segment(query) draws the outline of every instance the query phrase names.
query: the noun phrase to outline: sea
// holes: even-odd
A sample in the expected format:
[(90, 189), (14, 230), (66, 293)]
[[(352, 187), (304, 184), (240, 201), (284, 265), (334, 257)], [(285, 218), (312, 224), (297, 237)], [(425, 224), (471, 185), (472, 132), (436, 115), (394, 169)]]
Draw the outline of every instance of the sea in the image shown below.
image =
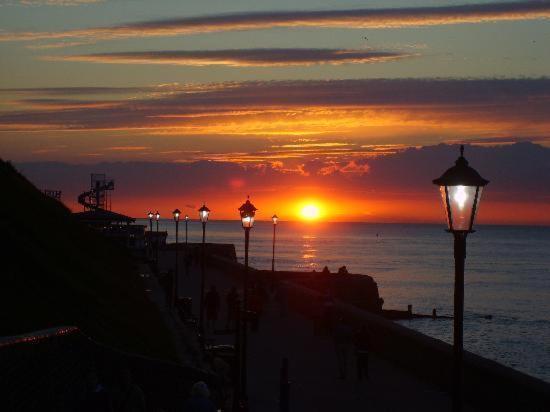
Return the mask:
[[(504, 226), (479, 225), (476, 232), (468, 235), (465, 281), (464, 344), (467, 350), (546, 381), (550, 383), (550, 227)], [(410, 303), (415, 313), (431, 314), (434, 307), (440, 315), (452, 316), (454, 277), (453, 238), (442, 225), (420, 224), (326, 223), (285, 222), (280, 221), (276, 229), (276, 244), (275, 265), (277, 270), (322, 270), (326, 265), (332, 272), (345, 265), (349, 272), (371, 275), (377, 283), (380, 295), (384, 300), (384, 308), (405, 310)], [(257, 221), (251, 232), (250, 247), (250, 264), (261, 269), (271, 269), (273, 226), (271, 222)], [(213, 221), (207, 223), (206, 242), (234, 244), (240, 261), (244, 254), (244, 233), (239, 221)], [(415, 319), (398, 322), (405, 326), (446, 342), (452, 343), (452, 319)], [(189, 221), (189, 242), (200, 242), (202, 234), (201, 223)], [(168, 242), (175, 241), (175, 226), (172, 220), (160, 220), (160, 230), (168, 230)], [(184, 234), (184, 223), (180, 222), (180, 242)]]

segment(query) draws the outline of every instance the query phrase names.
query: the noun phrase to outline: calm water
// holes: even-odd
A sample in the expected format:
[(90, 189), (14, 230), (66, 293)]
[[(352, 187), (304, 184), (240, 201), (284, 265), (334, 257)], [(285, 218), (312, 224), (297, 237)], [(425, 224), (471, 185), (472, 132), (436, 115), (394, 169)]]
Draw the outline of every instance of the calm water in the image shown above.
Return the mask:
[[(469, 236), (466, 265), (464, 342), (466, 349), (550, 382), (550, 227), (481, 226), (476, 233)], [(429, 313), (436, 307), (439, 314), (452, 314), (453, 272), (454, 268), (452, 236), (444, 231), (441, 225), (423, 225), (340, 223), (313, 224), (282, 222), (277, 227), (276, 269), (320, 270), (326, 265), (333, 271), (345, 264), (350, 272), (372, 275), (378, 284), (380, 294), (385, 300), (384, 308), (406, 309), (407, 304), (412, 304), (414, 312)], [(272, 224), (258, 221), (251, 233), (250, 261), (254, 267), (267, 269), (271, 267)], [(207, 242), (235, 243), (239, 258), (243, 257), (244, 235), (239, 222), (211, 221), (207, 227)], [(401, 321), (404, 325), (445, 341), (452, 342), (452, 320), (427, 320)], [(200, 241), (201, 232), (200, 223), (190, 222), (189, 227), (189, 242)], [(174, 241), (174, 222), (162, 220), (160, 228), (169, 231), (169, 241)]]

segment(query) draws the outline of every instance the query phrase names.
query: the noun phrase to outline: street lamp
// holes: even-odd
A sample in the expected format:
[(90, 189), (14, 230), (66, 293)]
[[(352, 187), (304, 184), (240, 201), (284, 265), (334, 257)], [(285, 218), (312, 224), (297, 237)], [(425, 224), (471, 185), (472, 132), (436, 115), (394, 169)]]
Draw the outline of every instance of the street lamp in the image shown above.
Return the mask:
[(158, 272), (158, 259), (159, 239), (159, 226), (160, 214), (158, 210), (157, 210), (155, 214), (156, 224), (156, 237), (155, 235), (156, 256), (155, 261), (156, 259), (157, 270)]
[(242, 400), (246, 401), (247, 397), (247, 323), (249, 315), (248, 308), (248, 276), (249, 266), (248, 262), (249, 240), (250, 231), (254, 224), (255, 213), (257, 209), (250, 201), (249, 197), (244, 204), (237, 210), (239, 210), (242, 226), (245, 232), (245, 267), (243, 283), (243, 308), (244, 316), (242, 316), (243, 322), (242, 356), (241, 381)]
[(464, 294), (464, 270), (466, 254), (466, 238), (468, 234), (474, 232), (473, 226), (483, 187), (487, 185), (489, 181), (481, 177), (477, 171), (469, 166), (463, 155), (465, 146), (460, 147), (460, 157), (456, 160), (455, 165), (446, 171), (440, 178), (433, 180), (433, 183), (439, 186), (446, 214), (448, 225), (448, 231), (454, 235), (455, 280), (454, 291), (454, 299), (453, 378), (452, 397), (453, 411), (462, 411), (462, 370), (463, 348), (463, 316)]
[(272, 217), (273, 229), (273, 233), (272, 252), (272, 272), (276, 271), (275, 270), (275, 252), (276, 232), (276, 228), (279, 219), (275, 213)]
[(152, 212), (150, 210), (147, 215), (149, 219), (149, 222), (150, 232), (152, 232), (152, 224), (153, 216), (154, 216)]
[(201, 279), (200, 302), (199, 329), (202, 336), (204, 336), (204, 300), (205, 278), (205, 234), (206, 224), (209, 218), (210, 210), (204, 203), (203, 206), (198, 210), (199, 214), (199, 218), (202, 224), (202, 239), (201, 262)]
[(188, 225), (189, 217), (186, 213), (185, 218), (185, 243), (187, 246), (188, 242)]
[(177, 301), (178, 293), (179, 276), (178, 265), (178, 239), (179, 219), (181, 212), (178, 208), (173, 211), (173, 215), (175, 223), (175, 269), (173, 286), (172, 295), (172, 308), (174, 308)]

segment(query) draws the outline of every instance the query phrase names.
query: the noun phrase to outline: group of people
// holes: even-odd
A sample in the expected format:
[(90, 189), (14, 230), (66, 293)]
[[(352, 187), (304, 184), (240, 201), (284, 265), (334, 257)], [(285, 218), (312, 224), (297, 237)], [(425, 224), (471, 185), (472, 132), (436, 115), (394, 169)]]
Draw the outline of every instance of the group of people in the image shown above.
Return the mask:
[[(338, 275), (345, 275), (349, 274), (349, 273), (346, 266), (345, 265), (341, 267), (340, 267), (337, 272)], [(324, 267), (321, 273), (325, 274), (329, 274), (331, 273), (328, 267), (329, 266), (324, 266)]]
[(98, 372), (94, 368), (90, 368), (86, 374), (82, 390), (77, 396), (76, 410), (84, 412), (144, 412), (146, 408), (144, 395), (140, 387), (133, 382), (131, 372), (127, 369), (122, 369), (119, 374), (118, 379), (110, 391), (105, 384), (100, 381)]
[[(266, 304), (269, 299), (269, 295), (265, 289), (261, 284), (257, 284), (248, 290), (248, 309), (251, 314), (251, 321), (253, 326), (253, 330), (257, 330), (259, 326), (259, 320), (264, 310)], [(214, 332), (218, 321), (222, 305), (221, 297), (215, 285), (211, 285), (204, 298), (204, 303), (206, 323), (207, 330)], [(225, 326), (227, 330), (234, 328), (238, 312), (242, 306), (241, 298), (237, 289), (233, 286), (225, 293), (226, 319), (226, 324)]]
[(333, 335), (340, 379), (347, 379), (348, 373), (348, 367), (351, 350), (354, 350), (357, 379), (360, 381), (364, 379), (369, 380), (369, 352), (371, 349), (371, 344), (370, 333), (367, 327), (364, 325), (354, 330), (351, 325), (346, 323), (342, 318), (333, 328)]
[(372, 349), (371, 335), (367, 326), (363, 325), (355, 327), (343, 317), (339, 315), (335, 307), (334, 300), (330, 297), (323, 297), (320, 302), (320, 310), (319, 315), (315, 321), (315, 329), (317, 333), (321, 333), (327, 335), (331, 335), (334, 341), (339, 374), (340, 379), (347, 379), (351, 353), (354, 352), (356, 367), (357, 380), (369, 379), (369, 353)]
[[(102, 382), (96, 369), (91, 367), (86, 373), (82, 390), (78, 395), (75, 406), (75, 410), (81, 412), (145, 412), (147, 408), (144, 394), (140, 387), (133, 381), (131, 372), (127, 369), (122, 369), (119, 374), (117, 381), (110, 387)], [(177, 410), (184, 412), (215, 412), (217, 409), (214, 403), (210, 398), (210, 391), (207, 384), (202, 381), (198, 381), (192, 387), (188, 397), (183, 401)], [(153, 409), (160, 412), (163, 409)]]

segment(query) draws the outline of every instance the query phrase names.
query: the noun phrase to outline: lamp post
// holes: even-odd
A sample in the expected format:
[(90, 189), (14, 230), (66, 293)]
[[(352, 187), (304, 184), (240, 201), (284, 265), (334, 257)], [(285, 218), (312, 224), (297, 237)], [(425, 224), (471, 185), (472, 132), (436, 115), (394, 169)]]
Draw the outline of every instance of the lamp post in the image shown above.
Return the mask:
[(150, 210), (147, 215), (149, 220), (149, 224), (150, 232), (152, 232), (152, 228), (153, 222), (152, 224), (153, 219), (153, 215), (154, 216), (152, 212)]
[(275, 252), (276, 232), (276, 227), (278, 223), (278, 219), (279, 219), (275, 213), (272, 217), (273, 229), (273, 233), (272, 252), (272, 272), (276, 271), (275, 270)]
[(160, 214), (157, 209), (155, 214), (156, 224), (156, 231), (158, 234), (159, 228), (159, 226)]
[(208, 220), (210, 212), (210, 210), (204, 203), (203, 206), (198, 210), (199, 214), (199, 218), (202, 224), (202, 238), (201, 261), (201, 279), (200, 302), (199, 328), (201, 336), (204, 336), (204, 300), (205, 278), (205, 234), (206, 224)]
[(178, 266), (178, 240), (179, 218), (181, 213), (179, 209), (175, 209), (173, 212), (173, 215), (175, 223), (175, 269), (173, 285), (172, 296), (172, 308), (175, 308), (178, 296), (179, 275)]
[(152, 230), (153, 224), (153, 214), (150, 210), (147, 214), (149, 221), (149, 235), (148, 252), (148, 256), (151, 256), (152, 254), (152, 246), (153, 238), (152, 234), (153, 228)]
[(187, 247), (188, 241), (188, 225), (189, 217), (186, 213), (185, 218), (185, 243)]
[(247, 323), (249, 315), (248, 306), (248, 276), (249, 266), (248, 262), (249, 240), (250, 231), (254, 224), (254, 219), (257, 208), (252, 204), (248, 198), (244, 204), (239, 209), (242, 226), (245, 232), (245, 268), (243, 282), (243, 314), (242, 318), (243, 322), (242, 335), (242, 350), (241, 385), (241, 390), (242, 400), (246, 402), (247, 396), (247, 330), (248, 328)]
[(489, 181), (481, 177), (477, 171), (469, 166), (463, 155), (465, 146), (460, 147), (460, 157), (456, 160), (455, 165), (446, 171), (440, 178), (433, 180), (433, 183), (439, 186), (448, 222), (448, 232), (452, 233), (454, 238), (455, 281), (454, 290), (453, 369), (452, 382), (452, 397), (453, 411), (462, 411), (462, 372), (463, 350), (463, 317), (464, 295), (464, 270), (466, 254), (466, 238), (468, 234), (474, 232), (473, 226), (483, 187), (487, 185)]
[(160, 214), (158, 210), (157, 210), (155, 214), (156, 223), (156, 227), (155, 246), (156, 246), (155, 253), (155, 259), (157, 267), (157, 273), (158, 271), (158, 259), (159, 239), (159, 226)]

